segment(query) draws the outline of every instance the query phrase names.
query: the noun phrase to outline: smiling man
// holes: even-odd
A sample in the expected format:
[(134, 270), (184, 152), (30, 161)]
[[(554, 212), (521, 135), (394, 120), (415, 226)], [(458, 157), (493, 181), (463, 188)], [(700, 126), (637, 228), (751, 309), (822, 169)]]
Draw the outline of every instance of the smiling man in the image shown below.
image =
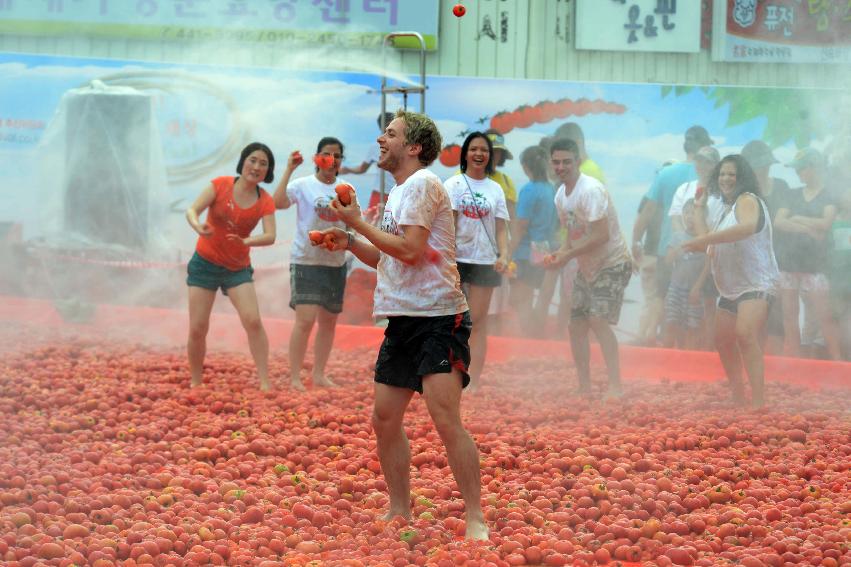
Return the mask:
[(391, 174), (397, 184), (390, 191), (380, 227), (375, 227), (364, 220), (354, 194), (350, 205), (344, 207), (337, 199), (331, 203), (340, 219), (364, 238), (357, 238), (338, 229), (327, 230), (335, 236), (334, 249), (349, 249), (364, 263), (377, 268), (374, 315), (389, 321), (376, 363), (373, 426), (376, 432), (379, 457), (390, 495), (388, 519), (398, 515), (410, 520), (410, 448), (403, 424), (404, 414), (415, 391), (421, 393), (437, 430), (446, 448), (449, 463), (465, 503), (467, 539), (486, 540), (489, 536), (481, 508), (481, 483), (478, 452), (474, 442), (463, 426), (460, 414), (461, 392), (469, 382), (468, 366), (470, 361), (469, 341), (471, 326), (467, 303), (462, 292), (455, 257), (454, 217), (449, 195), (438, 177), (426, 168), (436, 159), (441, 147), (441, 137), (433, 121), (423, 114), (399, 111), (378, 139), (380, 150), (378, 166)]
[(577, 144), (571, 140), (561, 139), (555, 141), (550, 148), (551, 162), (554, 172), (562, 184), (558, 189), (555, 198), (555, 206), (568, 235), (561, 248), (549, 258), (549, 267), (560, 267), (577, 257), (579, 268), (574, 285), (570, 327), (570, 342), (578, 374), (580, 394), (590, 395), (590, 356), (589, 333), (592, 329), (598, 340), (607, 366), (609, 383), (607, 397), (621, 396), (618, 341), (611, 327), (618, 322), (625, 289), (632, 274), (632, 262), (620, 228), (616, 211), (610, 195), (600, 181), (580, 172), (580, 153)]

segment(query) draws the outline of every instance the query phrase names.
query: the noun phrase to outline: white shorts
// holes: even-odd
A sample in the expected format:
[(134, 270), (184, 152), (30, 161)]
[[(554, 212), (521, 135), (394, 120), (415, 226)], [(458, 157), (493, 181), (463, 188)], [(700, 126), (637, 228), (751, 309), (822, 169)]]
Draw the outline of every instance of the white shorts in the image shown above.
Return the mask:
[(781, 272), (778, 284), (779, 289), (787, 291), (794, 290), (806, 293), (814, 291), (829, 291), (829, 285), (828, 279), (824, 273)]

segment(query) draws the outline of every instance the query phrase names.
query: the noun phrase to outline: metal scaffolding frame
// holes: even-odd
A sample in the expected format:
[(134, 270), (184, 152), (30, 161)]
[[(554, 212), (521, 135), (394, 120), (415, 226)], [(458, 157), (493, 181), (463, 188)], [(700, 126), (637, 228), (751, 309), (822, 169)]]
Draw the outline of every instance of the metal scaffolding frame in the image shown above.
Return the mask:
[[(390, 32), (385, 36), (382, 45), (382, 69), (385, 69), (385, 73), (382, 77), (380, 93), (381, 98), (380, 126), (382, 133), (386, 127), (385, 121), (387, 94), (403, 94), (403, 108), (407, 110), (408, 94), (420, 94), (420, 112), (425, 114), (426, 84), (426, 45), (425, 40), (419, 32), (411, 31)], [(415, 85), (397, 86), (388, 86), (388, 78), (386, 74), (386, 55), (388, 44), (391, 44), (393, 39), (400, 37), (414, 37), (419, 41), (420, 61), (420, 83)], [(380, 189), (380, 196), (379, 205), (383, 207), (385, 196), (385, 171), (381, 168), (379, 181)]]

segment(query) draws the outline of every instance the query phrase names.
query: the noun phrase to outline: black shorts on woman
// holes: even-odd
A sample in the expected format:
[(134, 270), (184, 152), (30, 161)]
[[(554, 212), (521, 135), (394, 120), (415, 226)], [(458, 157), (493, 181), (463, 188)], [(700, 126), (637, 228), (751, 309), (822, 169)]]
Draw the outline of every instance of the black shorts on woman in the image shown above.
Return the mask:
[(478, 264), (462, 262), (457, 262), (457, 266), (459, 273), (461, 283), (485, 287), (500, 287), (502, 282), (502, 275), (496, 271), (493, 264)]

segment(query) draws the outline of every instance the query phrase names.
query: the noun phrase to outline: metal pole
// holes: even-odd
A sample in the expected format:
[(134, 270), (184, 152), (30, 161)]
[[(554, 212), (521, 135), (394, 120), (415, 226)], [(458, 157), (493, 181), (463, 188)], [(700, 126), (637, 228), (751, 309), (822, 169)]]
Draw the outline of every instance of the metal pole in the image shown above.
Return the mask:
[[(386, 99), (388, 93), (403, 93), (403, 108), (407, 111), (407, 98), (409, 93), (420, 93), (420, 112), (425, 114), (426, 82), (426, 44), (422, 35), (418, 32), (400, 32), (388, 33), (384, 38), (382, 45), (382, 67), (385, 71), (381, 83), (381, 125), (382, 133), (386, 126), (384, 117), (386, 112)], [(413, 87), (388, 87), (387, 82), (386, 67), (386, 48), (389, 42), (396, 37), (414, 37), (418, 40), (420, 47), (420, 83)], [(380, 187), (380, 193), (379, 206), (383, 207), (385, 196), (385, 171), (381, 168), (379, 181)]]

